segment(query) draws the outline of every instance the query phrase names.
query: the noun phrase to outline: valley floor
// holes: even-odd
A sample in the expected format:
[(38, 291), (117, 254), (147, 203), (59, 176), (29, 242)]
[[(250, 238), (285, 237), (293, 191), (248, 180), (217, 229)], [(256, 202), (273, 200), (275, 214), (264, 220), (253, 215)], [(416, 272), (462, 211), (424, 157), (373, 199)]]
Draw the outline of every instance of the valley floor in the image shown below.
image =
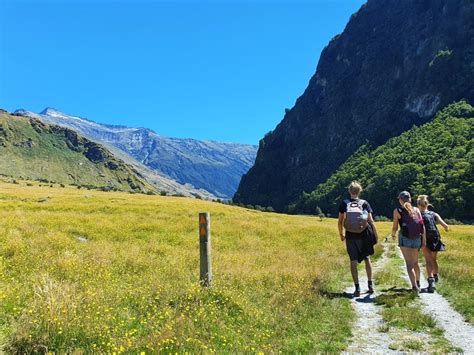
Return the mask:
[[(267, 213), (193, 199), (109, 192), (0, 182), (0, 348), (7, 352), (150, 352), (154, 351), (203, 352), (336, 352), (355, 349), (351, 341), (358, 312), (341, 291), (351, 282), (344, 245), (338, 239), (335, 220)], [(440, 257), (444, 278), (440, 290), (463, 316), (472, 322), (473, 276), (473, 257), (466, 245), (473, 234), (472, 226), (453, 226), (453, 232), (444, 238), (449, 250)], [(203, 289), (198, 284), (199, 269), (198, 212), (211, 212), (214, 281), (211, 289)], [(406, 311), (417, 307), (417, 300), (399, 301), (399, 308), (389, 304), (391, 299), (404, 300), (405, 296), (396, 295), (379, 299), (385, 310), (379, 314), (393, 331), (408, 321)], [(433, 340), (425, 350), (445, 351), (454, 348), (442, 335), (435, 320), (425, 320), (420, 329), (431, 334)], [(401, 282), (397, 277), (402, 274), (398, 264), (396, 272), (390, 272), (384, 267), (379, 270), (379, 289), (390, 295), (390, 287)], [(394, 250), (385, 253), (378, 262), (398, 260)], [(450, 285), (455, 283), (463, 296), (450, 292)], [(379, 229), (386, 234), (391, 224), (379, 223)], [(458, 272), (456, 260), (462, 260), (462, 273)], [(397, 349), (421, 346), (398, 344)]]

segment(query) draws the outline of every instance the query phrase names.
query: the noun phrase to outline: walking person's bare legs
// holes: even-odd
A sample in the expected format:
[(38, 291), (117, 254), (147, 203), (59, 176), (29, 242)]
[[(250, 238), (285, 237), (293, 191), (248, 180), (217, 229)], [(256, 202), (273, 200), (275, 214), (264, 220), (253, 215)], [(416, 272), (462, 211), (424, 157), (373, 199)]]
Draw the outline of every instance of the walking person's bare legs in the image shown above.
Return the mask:
[(432, 251), (425, 247), (426, 248), (422, 248), (425, 259), (426, 267), (426, 269), (428, 277), (433, 277), (434, 269), (434, 261), (433, 254), (434, 254)]
[(431, 255), (432, 255), (433, 267), (433, 272), (434, 274), (438, 274), (438, 269), (437, 256), (438, 252), (432, 252)]
[(430, 248), (424, 247), (423, 249), (423, 253), (425, 257), (426, 267), (428, 278), (428, 286), (427, 291), (432, 294), (435, 290), (435, 289), (434, 285), (437, 279), (434, 275), (435, 275), (434, 268), (435, 263), (434, 260), (434, 254), (436, 254), (429, 249)]
[(358, 261), (356, 260), (351, 260), (350, 263), (351, 272), (355, 288), (355, 290), (353, 296), (355, 297), (359, 297), (360, 295), (360, 288), (358, 276)]
[(415, 269), (418, 264), (418, 271), (419, 273), (418, 256), (418, 251), (419, 250), (410, 248), (404, 247), (400, 247), (401, 250), (405, 260), (407, 272), (413, 289), (418, 289), (417, 282), (417, 276), (415, 270)]
[(421, 270), (420, 269), (418, 257), (418, 252), (417, 252), (415, 257), (414, 266), (414, 270), (417, 282), (418, 280), (419, 282), (420, 278)]
[(367, 275), (368, 283), (368, 292), (369, 294), (373, 294), (374, 292), (374, 288), (372, 278), (372, 266), (371, 261), (369, 256), (364, 260), (365, 262), (365, 267)]
[(357, 260), (351, 260), (350, 263), (351, 274), (353, 279), (353, 281), (355, 285), (359, 284), (358, 274), (358, 270), (357, 268), (358, 264)]
[(372, 266), (371, 262), (370, 257), (368, 257), (364, 260), (365, 262), (365, 267), (367, 275), (368, 281), (371, 281), (372, 279)]

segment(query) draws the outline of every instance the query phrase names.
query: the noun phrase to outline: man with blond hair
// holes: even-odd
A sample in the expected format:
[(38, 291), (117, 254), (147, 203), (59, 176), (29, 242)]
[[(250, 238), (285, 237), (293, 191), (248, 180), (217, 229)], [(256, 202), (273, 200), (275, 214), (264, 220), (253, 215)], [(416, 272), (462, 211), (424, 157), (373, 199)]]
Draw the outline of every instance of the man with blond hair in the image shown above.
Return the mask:
[(368, 281), (368, 293), (372, 294), (374, 290), (372, 278), (372, 267), (370, 257), (374, 252), (374, 240), (371, 236), (376, 233), (372, 213), (372, 208), (368, 202), (358, 197), (362, 191), (362, 187), (360, 183), (356, 181), (352, 181), (348, 187), (350, 198), (343, 200), (339, 206), (338, 228), (341, 241), (345, 241), (350, 260), (350, 268), (355, 287), (354, 297), (359, 297), (361, 292), (359, 283), (357, 265), (364, 260)]

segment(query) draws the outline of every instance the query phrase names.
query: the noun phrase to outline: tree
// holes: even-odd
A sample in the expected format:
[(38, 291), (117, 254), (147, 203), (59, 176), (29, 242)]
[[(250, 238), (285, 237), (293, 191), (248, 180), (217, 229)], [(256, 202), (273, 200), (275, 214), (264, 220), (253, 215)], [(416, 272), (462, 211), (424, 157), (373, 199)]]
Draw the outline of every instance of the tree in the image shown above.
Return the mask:
[(325, 217), (324, 213), (323, 212), (319, 206), (317, 206), (315, 210), (316, 215), (320, 218), (320, 222), (321, 220), (322, 222)]

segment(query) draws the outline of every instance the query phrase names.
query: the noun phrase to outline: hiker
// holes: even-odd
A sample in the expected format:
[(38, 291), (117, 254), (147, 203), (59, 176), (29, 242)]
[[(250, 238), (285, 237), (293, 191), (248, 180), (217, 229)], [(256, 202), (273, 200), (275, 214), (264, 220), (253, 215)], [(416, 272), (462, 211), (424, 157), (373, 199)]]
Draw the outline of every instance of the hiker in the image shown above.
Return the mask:
[(437, 252), (445, 250), (445, 246), (441, 240), (440, 234), (436, 224), (440, 224), (447, 233), (449, 231), (449, 227), (441, 217), (440, 215), (432, 211), (428, 210), (428, 207), (433, 206), (429, 203), (427, 195), (420, 195), (417, 199), (417, 205), (422, 215), (426, 231), (426, 246), (422, 249), (425, 259), (428, 278), (428, 292), (434, 292), (434, 283), (439, 282), (437, 256)]
[(426, 235), (422, 217), (420, 211), (417, 207), (413, 207), (411, 203), (411, 194), (407, 191), (401, 191), (398, 197), (400, 206), (396, 208), (393, 212), (392, 238), (395, 239), (397, 230), (400, 224), (400, 229), (398, 236), (399, 246), (403, 255), (413, 291), (419, 294), (420, 290), (420, 270), (418, 260), (419, 251), (422, 246), (426, 245)]
[(374, 240), (371, 236), (371, 232), (376, 235), (375, 225), (372, 216), (372, 208), (368, 202), (358, 197), (362, 191), (362, 186), (356, 181), (352, 181), (348, 188), (350, 198), (343, 200), (339, 206), (339, 211), (338, 228), (341, 241), (345, 241), (350, 260), (350, 268), (353, 280), (355, 286), (354, 297), (360, 297), (360, 287), (359, 283), (357, 265), (364, 260), (368, 281), (368, 294), (374, 293), (374, 287), (372, 279), (372, 267), (370, 257), (374, 252)]

